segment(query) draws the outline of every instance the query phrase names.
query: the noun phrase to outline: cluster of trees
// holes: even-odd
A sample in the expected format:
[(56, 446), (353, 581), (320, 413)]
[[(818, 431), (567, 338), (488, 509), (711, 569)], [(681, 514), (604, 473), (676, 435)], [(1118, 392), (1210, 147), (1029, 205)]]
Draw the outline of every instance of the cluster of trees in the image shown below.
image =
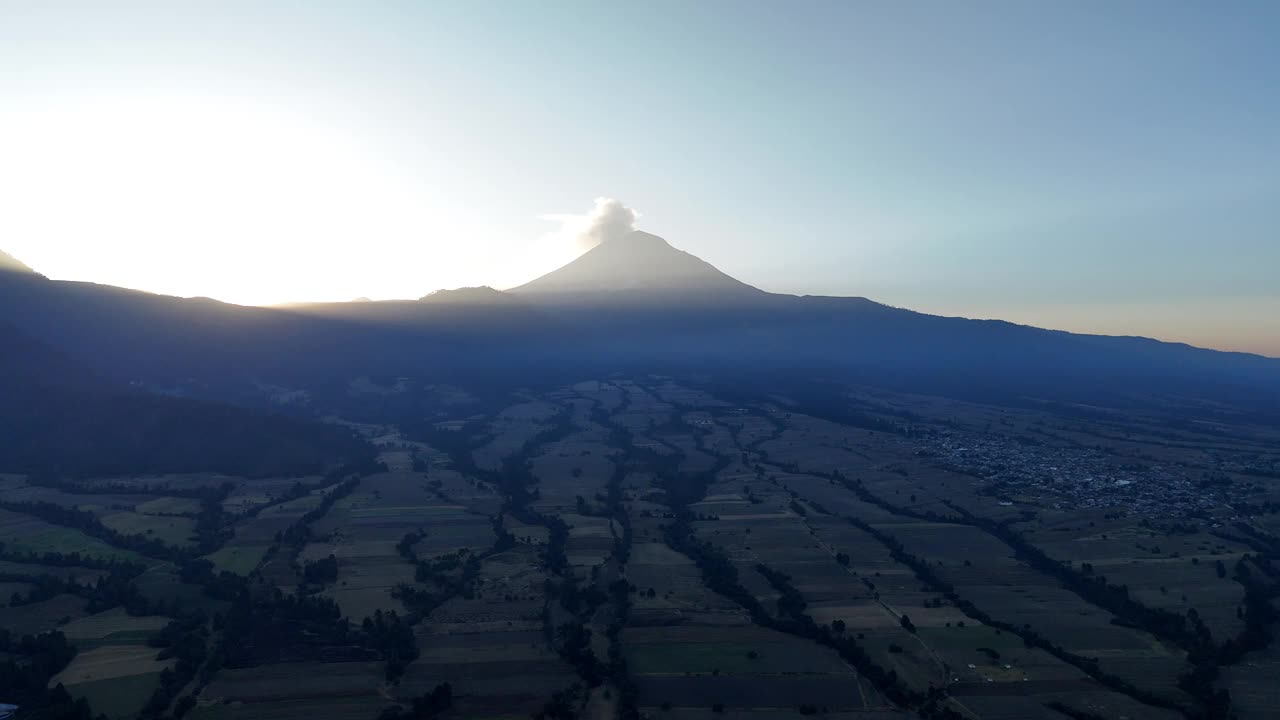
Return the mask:
[(1242, 618), (1245, 624), (1236, 638), (1230, 638), (1220, 644), (1211, 662), (1216, 666), (1226, 666), (1238, 662), (1246, 653), (1262, 650), (1268, 647), (1274, 639), (1273, 628), (1280, 616), (1272, 602), (1280, 593), (1280, 571), (1274, 566), (1270, 557), (1255, 555), (1245, 555), (1236, 562), (1233, 578), (1244, 587), (1244, 593)]
[(10, 599), (10, 604), (14, 606), (39, 603), (61, 594), (71, 594), (87, 599), (86, 611), (95, 613), (122, 606), (132, 615), (154, 614), (162, 609), (139, 593), (133, 579), (142, 572), (142, 568), (135, 565), (123, 564), (112, 569), (92, 582), (80, 583), (72, 579), (34, 571), (30, 573), (14, 572), (0, 573), (0, 580), (29, 583), (33, 586), (25, 595), (15, 592)]
[[(229, 517), (223, 507), (223, 501), (230, 495), (234, 488), (232, 483), (223, 483), (216, 491), (210, 492), (200, 498), (200, 510), (196, 516), (194, 532), (196, 540), (196, 553), (200, 555), (210, 554), (223, 546), (234, 535)], [(264, 506), (259, 506), (250, 512), (255, 514)]]
[(406, 665), (418, 657), (419, 653), (411, 624), (394, 612), (385, 613), (379, 608), (374, 616), (365, 618), (362, 623), (362, 629), (370, 645), (378, 650), (386, 661), (386, 679), (393, 681), (403, 675)]
[[(566, 409), (549, 420), (550, 427), (525, 442), (520, 452), (506, 459), (498, 473), (481, 472), (476, 475), (499, 489), (505, 498), (504, 509), (523, 521), (532, 524), (541, 524), (536, 519), (526, 520), (524, 515), (528, 510), (529, 502), (536, 498), (536, 490), (531, 490), (536, 484), (536, 480), (532, 474), (529, 463), (533, 450), (541, 446), (559, 441), (574, 432), (570, 412)], [(470, 452), (466, 452), (467, 462), (476, 470)]]
[[(631, 608), (631, 594), (637, 590), (623, 576), (630, 558), (633, 542), (633, 530), (624, 499), (623, 483), (629, 470), (627, 464), (621, 460), (616, 462), (608, 483), (604, 501), (604, 513), (622, 531), (615, 533), (610, 561), (618, 577), (605, 587), (614, 612), (605, 632), (609, 641), (608, 660), (608, 675), (618, 693), (617, 712), (621, 720), (638, 720), (640, 716), (638, 706), (638, 688), (630, 672), (620, 639), (621, 633), (627, 623)], [(612, 424), (606, 412), (598, 411), (597, 417), (600, 424), (610, 428), (611, 439), (615, 441), (614, 447), (630, 447), (630, 432), (621, 426)]]
[(443, 586), (449, 582), (451, 573), (457, 571), (467, 563), (470, 551), (464, 548), (426, 560), (419, 559), (412, 546), (426, 534), (421, 531), (405, 535), (397, 544), (397, 548), (401, 556), (415, 565), (415, 581), (422, 583), (433, 582), (437, 585)]
[(591, 647), (592, 631), (579, 622), (561, 624), (557, 630), (556, 646), (560, 656), (575, 669), (578, 674), (589, 687), (597, 687), (608, 674), (608, 670), (595, 654)]
[[(175, 666), (162, 670), (158, 686), (142, 711), (144, 717), (162, 717), (182, 690), (200, 673), (204, 673), (206, 681), (215, 667), (205, 667), (209, 655), (209, 638), (208, 619), (203, 612), (198, 611), (172, 621), (149, 639), (149, 645), (162, 649), (156, 658), (162, 660), (176, 658)], [(187, 695), (175, 708), (173, 715), (180, 718), (195, 705), (194, 695)]]
[(297, 594), (284, 595), (277, 587), (250, 586), (236, 598), (225, 615), (223, 625), (226, 666), (242, 668), (282, 660), (375, 659), (379, 656), (368, 644), (363, 636), (353, 632), (336, 602), (324, 596)]
[(795, 587), (790, 584), (790, 575), (772, 569), (762, 563), (755, 565), (757, 571), (780, 593), (777, 601), (778, 615), (784, 617), (796, 617), (803, 614), (807, 608), (807, 603), (803, 596)]
[(606, 629), (606, 635), (610, 641), (609, 652), (608, 675), (618, 690), (618, 715), (623, 720), (637, 720), (640, 716), (638, 706), (638, 688), (630, 672), (620, 639), (621, 630), (625, 627), (631, 607), (630, 595), (635, 589), (624, 579), (618, 579), (609, 584), (608, 588), (615, 608), (613, 619)]
[(47, 552), (38, 554), (33, 552), (19, 552), (11, 550), (0, 541), (0, 559), (22, 564), (83, 568), (112, 571), (134, 571), (138, 574), (145, 569), (142, 565), (113, 558), (104, 558), (99, 556), (83, 555), (77, 552), (66, 553), (56, 552)]
[(401, 555), (415, 564), (415, 580), (419, 583), (433, 585), (433, 589), (423, 589), (408, 583), (402, 583), (393, 588), (392, 594), (409, 608), (413, 614), (411, 620), (415, 623), (421, 618), (428, 615), (443, 603), (458, 594), (469, 596), (481, 568), (482, 558), (464, 549), (429, 560), (419, 560), (413, 550), (413, 545), (424, 536), (420, 532), (407, 534), (397, 545)]
[(585, 622), (594, 616), (597, 610), (610, 597), (593, 582), (581, 588), (573, 576), (565, 573), (569, 566), (564, 553), (564, 544), (568, 536), (568, 529), (559, 518), (551, 518), (559, 523), (560, 532), (552, 532), (556, 548), (544, 552), (544, 561), (551, 576), (546, 583), (547, 591), (571, 620), (557, 624), (553, 623), (554, 609), (547, 605), (543, 612), (543, 625), (549, 641), (564, 661), (572, 666), (588, 687), (597, 687), (608, 676), (609, 670), (596, 655), (591, 646), (592, 631), (586, 627)]
[(417, 543), (426, 538), (428, 534), (424, 528), (408, 533), (397, 542), (396, 548), (398, 555), (412, 563), (417, 563), (417, 558), (414, 547)]
[(73, 700), (61, 684), (49, 688), (49, 681), (67, 666), (76, 654), (76, 650), (60, 632), (55, 631), (33, 636), (29, 635), (15, 639), (9, 631), (0, 629), (0, 651), (9, 656), (0, 661), (0, 696), (4, 702), (18, 705), (28, 717), (37, 717), (43, 720), (95, 720), (90, 708), (84, 700)]
[(407, 710), (398, 706), (387, 708), (378, 716), (378, 720), (431, 720), (451, 708), (453, 703), (453, 695), (451, 685), (447, 682), (438, 685), (432, 690), (413, 700)]
[(554, 575), (560, 575), (570, 568), (566, 550), (570, 527), (561, 517), (530, 513), (525, 515), (548, 529), (548, 541), (542, 555), (544, 567)]
[(234, 601), (245, 591), (247, 585), (243, 577), (227, 571), (218, 571), (211, 561), (200, 558), (185, 561), (179, 565), (179, 579), (184, 583), (200, 586), (206, 596), (217, 600)]
[[(407, 629), (416, 624), (448, 600), (456, 596), (471, 597), (484, 559), (515, 546), (515, 537), (503, 526), (501, 514), (491, 519), (496, 539), (491, 548), (478, 555), (464, 549), (428, 560), (419, 559), (413, 547), (428, 535), (422, 529), (405, 534), (396, 545), (398, 553), (415, 566), (415, 582), (432, 585), (431, 589), (424, 589), (408, 583), (400, 583), (390, 593), (410, 609), (410, 615), (402, 622)], [(389, 656), (388, 677), (398, 676), (402, 669), (395, 666), (395, 656)]]
[(575, 709), (581, 695), (581, 688), (575, 685), (554, 694), (534, 716), (535, 720), (575, 720), (577, 716)]
[(600, 514), (593, 508), (583, 496), (577, 495), (575, 499), (575, 509), (577, 514), (585, 516), (591, 516)]
[(1280, 616), (1272, 602), (1280, 593), (1280, 570), (1271, 564), (1277, 547), (1271, 543), (1261, 555), (1245, 555), (1236, 561), (1234, 579), (1244, 587), (1244, 603), (1242, 615), (1244, 627), (1236, 637), (1227, 639), (1218, 646), (1212, 654), (1194, 657), (1192, 670), (1180, 678), (1179, 687), (1193, 696), (1201, 699), (1208, 709), (1225, 715), (1230, 709), (1231, 699), (1227, 690), (1216, 686), (1223, 666), (1232, 665), (1244, 658), (1245, 653), (1264, 650), (1275, 640), (1272, 630)]
[[(320, 519), (328, 512), (337, 501), (349, 495), (358, 487), (360, 480), (360, 474), (356, 473), (353, 477), (348, 477), (331, 490), (325, 493), (317, 507), (310, 510), (291, 526), (277, 535), (276, 540), (279, 545), (288, 547), (298, 550), (308, 541), (312, 538), (311, 524)], [(386, 468), (381, 462), (376, 465)]]
[(307, 584), (316, 585), (322, 585), (336, 582), (338, 577), (338, 564), (336, 556), (332, 553), (320, 560), (305, 563), (302, 569), (303, 579)]

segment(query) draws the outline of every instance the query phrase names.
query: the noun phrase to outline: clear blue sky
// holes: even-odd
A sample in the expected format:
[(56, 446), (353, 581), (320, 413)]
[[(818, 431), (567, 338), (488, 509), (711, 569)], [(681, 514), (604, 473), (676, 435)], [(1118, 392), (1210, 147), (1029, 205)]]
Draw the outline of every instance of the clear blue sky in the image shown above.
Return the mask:
[(615, 197), (641, 213), (640, 226), (762, 288), (782, 292), (857, 295), (932, 312), (997, 317), (1065, 329), (1146, 335), (1280, 355), (1280, 3), (1270, 2), (563, 2), (342, 2), (77, 3), (0, 1), (0, 148), (26, 160), (0, 169), (0, 190), (29, 211), (0, 222), (0, 246), (51, 275), (247, 301), (407, 296), (459, 284), (516, 285), (551, 262), (536, 251), (548, 214), (585, 212), (597, 196)]

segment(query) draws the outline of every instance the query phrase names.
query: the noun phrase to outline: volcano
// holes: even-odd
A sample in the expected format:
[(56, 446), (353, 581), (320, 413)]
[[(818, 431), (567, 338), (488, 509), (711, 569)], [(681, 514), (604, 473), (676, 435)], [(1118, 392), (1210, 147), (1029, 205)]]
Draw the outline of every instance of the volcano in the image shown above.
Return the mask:
[(1212, 351), (1142, 338), (1075, 334), (1002, 322), (937, 316), (885, 305), (863, 297), (800, 296), (767, 292), (740, 281), (651, 233), (634, 231), (602, 243), (561, 268), (505, 292), (483, 287), (442, 292), (413, 300), (255, 308), (163, 296), (82, 282), (48, 281), (8, 257), (0, 281), (0, 319), (99, 374), (121, 381), (179, 387), (219, 399), (265, 379), (284, 387), (323, 382), (337, 387), (356, 375), (435, 377), (450, 373), (490, 373), (509, 378), (552, 371), (585, 377), (611, 371), (687, 371), (719, 376), (735, 373), (792, 373), (856, 379), (861, 383), (983, 399), (1006, 397), (1091, 404), (1105, 397), (1180, 395), (1230, 403), (1280, 417), (1280, 361), (1253, 355)]
[(718, 296), (743, 298), (766, 295), (762, 291), (727, 275), (709, 263), (691, 254), (673, 247), (661, 237), (642, 231), (634, 231), (598, 245), (565, 266), (506, 292), (534, 300), (562, 298), (585, 294), (635, 297), (649, 295), (671, 299), (695, 297)]

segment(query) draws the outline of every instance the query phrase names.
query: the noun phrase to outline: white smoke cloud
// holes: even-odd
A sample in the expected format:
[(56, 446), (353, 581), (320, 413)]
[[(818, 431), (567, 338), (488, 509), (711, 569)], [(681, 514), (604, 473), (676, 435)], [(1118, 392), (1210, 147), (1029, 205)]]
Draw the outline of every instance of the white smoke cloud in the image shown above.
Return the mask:
[(634, 230), (639, 213), (613, 198), (600, 197), (595, 199), (593, 209), (584, 214), (557, 214), (543, 215), (542, 219), (560, 223), (560, 228), (550, 234), (549, 238), (561, 243), (579, 253), (584, 252), (600, 244), (620, 237)]

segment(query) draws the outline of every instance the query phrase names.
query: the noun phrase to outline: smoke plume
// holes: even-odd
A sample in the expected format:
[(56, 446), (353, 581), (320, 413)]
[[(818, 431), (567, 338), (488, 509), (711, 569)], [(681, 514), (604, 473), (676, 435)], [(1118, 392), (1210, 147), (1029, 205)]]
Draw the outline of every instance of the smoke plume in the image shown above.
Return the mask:
[(560, 228), (551, 235), (580, 253), (633, 231), (639, 214), (616, 199), (600, 197), (595, 199), (593, 209), (584, 214), (560, 214), (544, 215), (543, 219), (560, 223)]

